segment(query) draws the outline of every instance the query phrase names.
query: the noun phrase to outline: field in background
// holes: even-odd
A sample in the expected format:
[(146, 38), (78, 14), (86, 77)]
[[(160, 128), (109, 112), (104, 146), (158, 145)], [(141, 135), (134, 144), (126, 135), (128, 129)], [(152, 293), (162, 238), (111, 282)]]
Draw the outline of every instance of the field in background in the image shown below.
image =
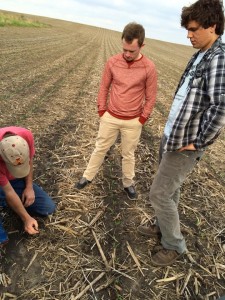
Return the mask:
[(194, 51), (190, 47), (147, 39), (143, 53), (153, 60), (157, 67), (159, 79), (157, 103), (152, 116), (144, 127), (141, 140), (136, 155), (136, 185), (139, 196), (137, 201), (128, 201), (122, 189), (120, 143), (116, 144), (92, 184), (84, 191), (78, 191), (73, 187), (84, 171), (94, 146), (98, 127), (96, 100), (102, 69), (107, 58), (121, 51), (120, 33), (100, 28), (40, 17), (25, 16), (49, 26), (45, 28), (0, 27), (0, 127), (14, 125), (27, 127), (34, 133), (36, 144), (35, 169), (35, 181), (45, 188), (58, 204), (58, 211), (46, 221), (38, 219), (41, 228), (39, 236), (29, 237), (23, 232), (20, 222), (11, 211), (2, 211), (9, 233), (10, 242), (2, 253), (0, 299), (44, 300), (51, 299), (69, 300), (112, 299), (118, 300), (205, 299), (214, 300), (225, 293), (225, 275), (224, 254), (225, 230), (224, 225), (225, 203), (224, 130), (216, 143), (210, 147), (202, 160), (183, 186), (180, 207), (181, 222), (190, 254), (171, 267), (163, 268), (153, 267), (150, 262), (150, 255), (159, 241), (144, 238), (137, 234), (136, 229), (139, 224), (151, 222), (154, 217), (154, 213), (149, 203), (148, 194), (155, 173), (157, 169), (158, 147), (177, 83), (187, 62)]
[(0, 27), (8, 26), (25, 27), (46, 27), (46, 24), (42, 23), (38, 22), (40, 21), (35, 21), (31, 19), (26, 18), (23, 14), (12, 14), (8, 13), (0, 12)]

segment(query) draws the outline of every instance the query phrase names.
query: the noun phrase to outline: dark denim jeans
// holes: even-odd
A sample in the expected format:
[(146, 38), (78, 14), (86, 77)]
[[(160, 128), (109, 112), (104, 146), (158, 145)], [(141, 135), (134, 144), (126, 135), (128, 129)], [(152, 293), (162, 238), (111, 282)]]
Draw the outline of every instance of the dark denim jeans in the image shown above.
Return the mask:
[[(44, 190), (37, 185), (33, 183), (33, 187), (35, 195), (35, 200), (33, 204), (26, 208), (27, 212), (32, 215), (48, 216), (48, 215), (53, 213), (55, 211), (56, 205), (53, 201)], [(14, 179), (16, 180), (11, 180), (10, 183), (15, 191), (21, 199), (22, 198), (22, 194), (25, 188), (25, 183), (24, 179)], [(8, 240), (8, 237), (2, 223), (2, 220), (0, 218), (0, 243), (2, 243)], [(5, 197), (5, 193), (0, 186), (0, 207), (6, 207), (7, 205)]]

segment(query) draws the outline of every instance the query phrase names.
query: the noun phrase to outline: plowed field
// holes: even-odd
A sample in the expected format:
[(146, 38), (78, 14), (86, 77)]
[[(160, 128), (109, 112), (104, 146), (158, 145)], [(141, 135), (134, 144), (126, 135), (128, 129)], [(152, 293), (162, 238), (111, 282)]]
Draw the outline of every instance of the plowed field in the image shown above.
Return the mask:
[(141, 223), (146, 223), (154, 218), (154, 213), (149, 202), (148, 194), (157, 166), (159, 143), (177, 83), (187, 62), (194, 51), (191, 47), (147, 39), (143, 53), (153, 60), (157, 66), (159, 79), (157, 103), (152, 116), (144, 127), (140, 143), (136, 155), (136, 186), (138, 194), (138, 201), (129, 201), (122, 190), (120, 143), (116, 143), (92, 184), (81, 191), (75, 190), (74, 185), (82, 175), (94, 147), (99, 121), (96, 105), (96, 98), (103, 66), (107, 58), (121, 51), (120, 33), (100, 28), (39, 17), (40, 21), (50, 25), (47, 29), (6, 27), (0, 28), (0, 127), (14, 125), (27, 127), (34, 133), (36, 145), (36, 154), (34, 164), (34, 178), (54, 199), (58, 205), (57, 212), (46, 220), (38, 219), (40, 226), (40, 234), (36, 236), (27, 236), (24, 232), (20, 221), (10, 210), (2, 211), (10, 240), (6, 248), (2, 252), (0, 271), (0, 299), (45, 300), (102, 299), (106, 300), (195, 299), (216, 299), (225, 294), (225, 272), (224, 255), (225, 229), (224, 225), (225, 203), (224, 131), (214, 145), (210, 147), (202, 160), (183, 185), (180, 206), (181, 223), (190, 253), (172, 266), (165, 268), (152, 267), (150, 260), (151, 252), (160, 241), (144, 238), (137, 233), (136, 228)]

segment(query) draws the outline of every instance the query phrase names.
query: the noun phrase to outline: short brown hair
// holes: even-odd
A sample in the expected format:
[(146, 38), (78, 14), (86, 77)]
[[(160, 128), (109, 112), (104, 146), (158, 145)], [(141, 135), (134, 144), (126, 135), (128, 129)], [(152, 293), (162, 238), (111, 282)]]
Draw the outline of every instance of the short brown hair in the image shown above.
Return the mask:
[(181, 26), (187, 28), (189, 22), (191, 21), (195, 21), (201, 25), (202, 27), (206, 29), (212, 26), (216, 25), (216, 27), (215, 31), (218, 36), (222, 35), (224, 31), (224, 11), (223, 7), (222, 0), (198, 0), (198, 1), (194, 3), (188, 7), (183, 7), (181, 17)]
[(131, 43), (134, 39), (138, 39), (138, 44), (140, 48), (143, 45), (145, 37), (145, 30), (141, 24), (137, 24), (136, 22), (132, 22), (128, 24), (127, 24), (124, 29), (122, 33), (122, 39), (125, 39), (126, 42)]

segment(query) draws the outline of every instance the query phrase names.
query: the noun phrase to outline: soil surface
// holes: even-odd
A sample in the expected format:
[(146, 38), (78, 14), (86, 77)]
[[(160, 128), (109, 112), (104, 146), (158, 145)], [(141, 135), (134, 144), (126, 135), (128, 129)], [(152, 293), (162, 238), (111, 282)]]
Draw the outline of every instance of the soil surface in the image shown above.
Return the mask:
[(137, 233), (137, 225), (153, 222), (154, 212), (149, 201), (149, 190), (157, 168), (159, 143), (178, 81), (187, 63), (194, 51), (191, 47), (147, 39), (143, 53), (153, 60), (157, 67), (159, 80), (157, 102), (152, 116), (144, 127), (136, 155), (136, 187), (138, 194), (138, 199), (134, 201), (128, 200), (122, 188), (121, 177), (121, 156), (119, 139), (109, 152), (101, 169), (91, 184), (82, 191), (75, 190), (74, 185), (82, 175), (93, 150), (98, 129), (99, 120), (97, 112), (96, 101), (102, 70), (107, 58), (121, 51), (120, 33), (100, 28), (46, 18), (30, 16), (34, 19), (49, 25), (46, 29), (6, 27), (0, 28), (0, 127), (14, 125), (27, 127), (35, 134), (36, 154), (34, 162), (34, 180), (46, 190), (57, 203), (57, 212), (46, 219), (37, 218), (40, 228), (40, 234), (31, 237), (26, 234), (18, 217), (10, 209), (2, 209), (1, 213), (5, 227), (9, 234), (9, 243), (1, 251), (0, 282), (0, 299), (45, 300), (50, 299), (55, 300), (96, 299), (100, 300), (199, 299), (214, 300), (225, 294), (225, 270), (224, 257), (225, 229), (224, 225), (225, 203), (224, 130), (214, 145), (209, 148), (201, 161), (183, 185), (179, 209), (181, 225), (186, 239), (189, 253), (169, 267), (162, 268), (152, 267), (150, 259), (156, 245), (160, 244), (159, 240), (145, 238)]

